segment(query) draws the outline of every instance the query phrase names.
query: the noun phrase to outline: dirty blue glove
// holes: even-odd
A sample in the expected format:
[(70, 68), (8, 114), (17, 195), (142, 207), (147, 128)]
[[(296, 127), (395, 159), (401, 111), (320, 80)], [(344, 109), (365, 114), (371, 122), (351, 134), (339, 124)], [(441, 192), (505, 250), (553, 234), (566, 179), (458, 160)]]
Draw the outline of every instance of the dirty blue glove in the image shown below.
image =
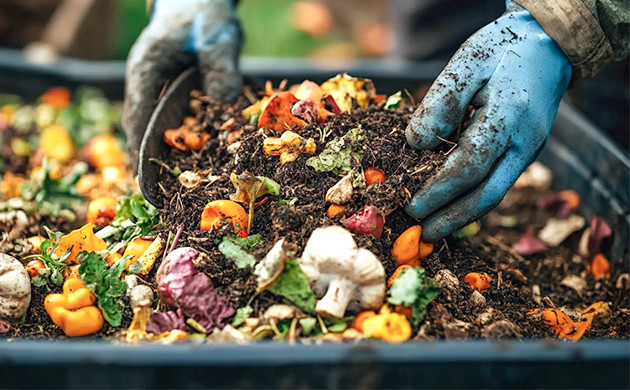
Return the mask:
[(237, 97), (241, 86), (241, 80), (237, 67), (242, 38), (239, 22), (235, 15), (235, 0), (155, 0), (151, 20), (130, 51), (127, 61), (125, 97), (122, 124), (128, 139), (128, 144), (133, 168), (137, 163), (137, 153), (145, 130), (159, 94), (168, 80), (174, 77), (193, 64), (197, 64), (201, 71), (203, 88), (208, 95), (218, 100), (230, 100)]
[(423, 239), (434, 242), (484, 215), (496, 206), (519, 176), (540, 152), (548, 137), (560, 100), (567, 88), (572, 75), (572, 68), (565, 54), (525, 9), (511, 1), (507, 1), (507, 10), (503, 15), (474, 34), (462, 45), (438, 77), (419, 106), (406, 130), (407, 142), (416, 149), (432, 149), (450, 137), (461, 121), (469, 104), (477, 108), (470, 124), (457, 141), (457, 146), (448, 156), (444, 166), (413, 197), (406, 209), (411, 216), (423, 220)]

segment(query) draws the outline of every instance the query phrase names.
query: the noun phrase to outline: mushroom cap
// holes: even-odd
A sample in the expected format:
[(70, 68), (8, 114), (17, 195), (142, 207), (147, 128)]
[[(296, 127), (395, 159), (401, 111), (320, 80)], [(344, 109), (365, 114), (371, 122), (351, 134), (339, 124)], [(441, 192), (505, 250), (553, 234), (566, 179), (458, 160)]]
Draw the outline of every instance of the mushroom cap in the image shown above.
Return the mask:
[(31, 283), (29, 275), (22, 263), (11, 256), (0, 253), (0, 318), (19, 319), (25, 315), (30, 303), (31, 297)]
[[(352, 291), (344, 291), (343, 295), (349, 294), (348, 309), (353, 310), (369, 309), (376, 309), (382, 305), (386, 292), (384, 267), (377, 257), (370, 251), (364, 248), (358, 249), (350, 231), (338, 226), (330, 226), (314, 230), (299, 261), (302, 270), (308, 278), (316, 296), (320, 298), (326, 294), (332, 281), (336, 281), (336, 285)], [(343, 278), (343, 283), (337, 283)]]

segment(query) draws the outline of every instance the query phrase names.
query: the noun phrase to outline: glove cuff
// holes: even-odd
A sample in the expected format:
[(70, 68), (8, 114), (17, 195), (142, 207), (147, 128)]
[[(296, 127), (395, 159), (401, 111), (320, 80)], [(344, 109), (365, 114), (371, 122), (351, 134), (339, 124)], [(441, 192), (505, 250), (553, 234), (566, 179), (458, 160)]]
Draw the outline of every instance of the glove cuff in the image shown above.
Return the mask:
[(567, 56), (574, 69), (574, 77), (579, 78), (593, 77), (607, 64), (612, 61), (614, 56), (611, 44), (605, 35), (597, 19), (581, 0), (544, 1), (538, 0), (514, 0), (528, 10), (543, 29), (560, 47)]

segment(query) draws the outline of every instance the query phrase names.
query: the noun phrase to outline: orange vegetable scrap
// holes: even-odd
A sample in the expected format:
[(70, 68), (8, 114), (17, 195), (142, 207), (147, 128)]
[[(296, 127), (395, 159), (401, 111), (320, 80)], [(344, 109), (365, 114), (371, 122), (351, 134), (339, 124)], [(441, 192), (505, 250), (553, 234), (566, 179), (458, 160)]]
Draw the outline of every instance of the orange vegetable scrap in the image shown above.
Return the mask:
[(54, 323), (61, 328), (68, 337), (76, 337), (83, 336), (98, 332), (103, 326), (104, 322), (104, 318), (99, 308), (94, 305), (96, 298), (83, 284), (79, 277), (70, 277), (64, 282), (62, 294), (50, 294), (45, 298), (44, 305), (46, 311)]
[(362, 333), (363, 333), (363, 323), (369, 318), (373, 317), (377, 315), (375, 311), (367, 310), (369, 311), (364, 311), (358, 314), (353, 323), (353, 328)]
[(376, 338), (391, 342), (403, 342), (408, 340), (411, 336), (412, 330), (411, 325), (404, 315), (397, 313), (382, 313), (368, 318), (363, 321), (362, 327), (364, 336)]
[(341, 205), (331, 204), (328, 209), (327, 212), (327, 217), (332, 218), (345, 211), (346, 210), (346, 206)]
[(206, 205), (202, 213), (200, 227), (203, 230), (211, 230), (220, 227), (223, 221), (230, 221), (236, 233), (241, 237), (247, 237), (248, 216), (244, 208), (239, 204), (230, 200), (215, 200)]
[(537, 315), (542, 315), (545, 324), (555, 333), (557, 337), (575, 341), (579, 340), (590, 327), (593, 319), (593, 315), (584, 315), (584, 320), (576, 323), (570, 317), (560, 310), (555, 308), (547, 308), (542, 310), (536, 309), (531, 310), (526, 314), (534, 316)]
[(268, 128), (273, 129), (281, 133), (288, 130), (298, 131), (308, 124), (301, 119), (291, 114), (291, 109), (293, 105), (299, 101), (291, 92), (280, 92), (270, 97), (259, 118), (258, 126), (262, 128)]
[(326, 121), (333, 113), (325, 109), (322, 99), (323, 99), (325, 94), (321, 87), (316, 83), (312, 81), (306, 80), (297, 88), (294, 94), (297, 99), (307, 101), (313, 102), (318, 108), (318, 116), (317, 121), (321, 123)]
[(25, 180), (22, 175), (15, 175), (11, 172), (7, 171), (4, 175), (0, 184), (0, 193), (4, 199), (9, 199), (21, 196), (21, 185)]
[(179, 128), (166, 130), (164, 134), (164, 139), (165, 143), (172, 147), (176, 148), (183, 151), (192, 150), (200, 150), (210, 138), (209, 134), (203, 132), (201, 126), (197, 124), (197, 119), (193, 117), (185, 117), (183, 123)]
[(396, 269), (392, 275), (388, 278), (387, 283), (387, 288), (391, 288), (395, 280), (401, 275), (404, 270), (409, 268), (413, 268), (412, 266), (407, 264), (403, 264), (396, 268)]
[(139, 257), (146, 251), (153, 242), (153, 240), (146, 239), (139, 237), (131, 241), (127, 246), (123, 254), (123, 257), (128, 256), (133, 256), (126, 261), (125, 268), (127, 269), (133, 264), (137, 262)]
[(580, 197), (576, 191), (572, 190), (562, 190), (564, 191), (560, 191), (557, 195), (558, 199), (562, 200), (562, 201), (566, 202), (570, 210), (577, 210), (580, 204)]
[(41, 245), (46, 238), (42, 236), (36, 235), (38, 236), (32, 236), (26, 239), (33, 247), (34, 254), (35, 253), (41, 253), (40, 249)]
[(466, 275), (463, 281), (468, 282), (473, 290), (476, 290), (482, 292), (487, 289), (491, 287), (492, 278), (486, 274), (482, 273), (472, 272)]
[(385, 173), (380, 170), (376, 168), (370, 167), (364, 170), (366, 185), (376, 184), (380, 184), (384, 182), (386, 178)]
[(40, 272), (41, 269), (45, 269), (46, 268), (44, 262), (41, 260), (36, 259), (28, 262), (25, 267), (27, 271), (31, 277), (32, 278), (39, 276)]
[(107, 245), (105, 241), (95, 235), (93, 231), (93, 223), (88, 223), (82, 227), (73, 231), (66, 235), (61, 237), (58, 243), (58, 246), (54, 254), (60, 257), (69, 250), (71, 254), (66, 258), (66, 262), (71, 262), (78, 264), (77, 256), (81, 251), (96, 252), (107, 249)]
[(314, 154), (316, 150), (316, 145), (313, 138), (306, 139), (292, 131), (286, 131), (279, 137), (267, 137), (263, 142), (263, 152), (268, 155), (273, 156), (280, 156), (281, 165), (284, 165), (285, 163), (295, 161), (301, 153), (308, 154)]
[(115, 212), (117, 204), (117, 199), (110, 196), (102, 196), (90, 201), (88, 205), (87, 220), (88, 223), (92, 223), (103, 226), (111, 225), (112, 222), (116, 214)]
[(41, 96), (42, 103), (51, 105), (56, 109), (62, 109), (70, 105), (71, 101), (71, 92), (67, 88), (61, 87), (55, 87), (50, 89), (45, 93)]
[(394, 243), (391, 251), (392, 255), (396, 260), (399, 266), (405, 264), (415, 267), (420, 266), (420, 260), (430, 255), (433, 250), (433, 244), (425, 242), (421, 240), (422, 227), (419, 225), (414, 225), (403, 232)]
[(107, 167), (120, 167), (125, 166), (126, 163), (125, 154), (115, 136), (111, 133), (107, 133), (96, 137), (90, 141), (87, 147), (87, 152), (90, 164), (98, 170), (102, 170)]
[(75, 152), (72, 140), (67, 130), (60, 126), (56, 125), (52, 125), (43, 129), (40, 136), (40, 148), (44, 155), (49, 158), (57, 161), (62, 164), (63, 164), (71, 160)]
[(597, 280), (602, 279), (611, 279), (611, 267), (610, 263), (607, 259), (603, 254), (600, 253), (595, 255), (592, 261), (592, 264), (586, 267), (587, 272), (593, 275)]
[(124, 256), (119, 253), (120, 252), (112, 252), (105, 259), (109, 267), (113, 266), (113, 265)]

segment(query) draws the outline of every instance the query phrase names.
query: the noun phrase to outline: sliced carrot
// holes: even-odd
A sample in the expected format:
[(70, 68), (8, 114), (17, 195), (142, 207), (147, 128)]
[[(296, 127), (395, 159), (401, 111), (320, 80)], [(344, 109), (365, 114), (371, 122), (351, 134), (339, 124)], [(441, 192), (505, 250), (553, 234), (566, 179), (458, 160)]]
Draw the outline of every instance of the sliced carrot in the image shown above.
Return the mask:
[(345, 211), (346, 210), (346, 206), (341, 205), (331, 204), (328, 209), (327, 212), (327, 217), (332, 218)]
[(55, 87), (50, 89), (45, 93), (41, 96), (42, 103), (51, 105), (56, 109), (62, 109), (70, 105), (71, 101), (71, 92), (67, 88), (61, 87)]
[(563, 190), (565, 191), (561, 191), (557, 194), (558, 198), (567, 203), (568, 206), (570, 210), (577, 210), (580, 204), (580, 197), (576, 191), (572, 190)]
[(364, 170), (366, 185), (376, 184), (380, 184), (384, 182), (386, 178), (386, 176), (383, 171), (380, 170), (376, 168), (370, 167)]
[(463, 281), (468, 282), (473, 290), (482, 291), (491, 287), (490, 281), (491, 283), (492, 279), (487, 274), (475, 272), (471, 272), (464, 277)]
[(595, 255), (592, 261), (592, 264), (586, 267), (587, 272), (592, 274), (597, 280), (602, 279), (610, 279), (611, 275), (611, 267), (610, 263), (607, 259), (603, 254), (600, 253)]
[(430, 255), (433, 250), (433, 244), (425, 242), (421, 240), (422, 227), (419, 225), (414, 225), (403, 232), (394, 243), (391, 253), (396, 260), (398, 265), (408, 264), (415, 267), (420, 265), (420, 260)]

